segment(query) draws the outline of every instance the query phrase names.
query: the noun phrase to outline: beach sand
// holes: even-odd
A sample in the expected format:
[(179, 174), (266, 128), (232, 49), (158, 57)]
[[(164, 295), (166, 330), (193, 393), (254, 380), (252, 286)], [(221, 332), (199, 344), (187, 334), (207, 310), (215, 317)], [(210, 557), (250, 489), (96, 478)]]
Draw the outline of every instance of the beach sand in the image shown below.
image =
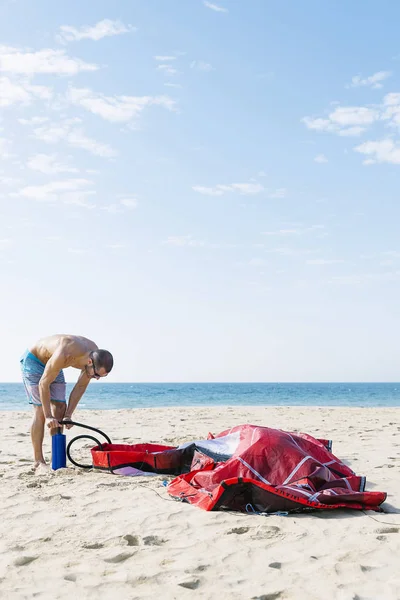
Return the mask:
[[(166, 476), (142, 477), (123, 477), (101, 472), (86, 471), (73, 467), (42, 475), (31, 472), (30, 412), (2, 412), (0, 424), (0, 479), (1, 501), (0, 544), (0, 598), (7, 600), (27, 598), (54, 599), (198, 599), (266, 600), (281, 599), (399, 600), (400, 594), (400, 409), (261, 407), (220, 407), (98, 411), (77, 410), (74, 419), (103, 429), (115, 443), (162, 442), (173, 445), (207, 436), (239, 424), (250, 423), (303, 432), (333, 440), (333, 453), (350, 465), (356, 473), (367, 477), (367, 489), (386, 491), (389, 495), (383, 508), (390, 513), (337, 511), (266, 517), (236, 513), (208, 512), (171, 499), (162, 483)], [(85, 431), (74, 427), (67, 433), (68, 439)], [(50, 456), (50, 436), (45, 434), (46, 455)], [(87, 449), (84, 462), (92, 462)]]

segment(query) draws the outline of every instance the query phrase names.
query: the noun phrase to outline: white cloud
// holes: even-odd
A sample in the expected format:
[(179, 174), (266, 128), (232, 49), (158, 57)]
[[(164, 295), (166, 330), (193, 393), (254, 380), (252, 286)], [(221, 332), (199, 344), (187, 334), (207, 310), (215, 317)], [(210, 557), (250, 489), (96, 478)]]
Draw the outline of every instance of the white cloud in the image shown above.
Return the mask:
[(319, 225), (314, 225), (307, 227), (301, 226), (284, 229), (278, 229), (280, 230), (262, 232), (262, 235), (273, 236), (283, 236), (302, 235), (313, 232), (318, 231), (325, 229), (326, 226), (318, 224)]
[(187, 235), (179, 236), (169, 236), (163, 244), (173, 246), (180, 247), (184, 246), (195, 247), (201, 247), (205, 245), (205, 242), (201, 241), (194, 240), (191, 234)]
[(203, 0), (203, 4), (208, 8), (216, 12), (228, 13), (228, 9), (212, 3), (206, 0)]
[(206, 62), (202, 61), (192, 61), (190, 65), (190, 68), (195, 69), (193, 68), (200, 70), (200, 71), (209, 72), (215, 70), (212, 66), (212, 65)]
[(55, 181), (43, 185), (35, 186), (26, 186), (19, 191), (17, 195), (35, 200), (41, 202), (54, 202), (58, 200), (71, 200), (71, 196), (64, 196), (71, 192), (79, 192), (84, 193), (86, 192), (81, 190), (93, 184), (90, 180), (79, 178), (72, 179)]
[(7, 159), (13, 157), (13, 156), (14, 155), (9, 152), (10, 141), (5, 138), (0, 138), (0, 158), (3, 159)]
[(6, 186), (12, 187), (19, 184), (21, 182), (17, 179), (12, 177), (4, 176), (0, 174), (0, 184)]
[(326, 265), (344, 263), (345, 261), (341, 259), (311, 259), (306, 261), (307, 264), (312, 265), (322, 265), (320, 266)]
[(286, 188), (279, 188), (275, 190), (268, 193), (270, 199), (277, 199), (286, 197), (287, 196), (287, 192)]
[(82, 149), (87, 151), (94, 155), (99, 156), (105, 158), (111, 158), (116, 156), (117, 152), (107, 144), (102, 143), (95, 140), (84, 135), (84, 133), (79, 129), (74, 129), (69, 132), (66, 138), (68, 144), (73, 147)]
[(167, 76), (173, 76), (179, 73), (179, 71), (170, 65), (168, 64), (159, 64), (157, 67), (157, 69), (161, 71)]
[(51, 99), (52, 95), (52, 88), (47, 87), (45, 86), (33, 85), (26, 81), (13, 81), (7, 77), (0, 77), (0, 107), (7, 107), (16, 104), (29, 105), (36, 98), (45, 99)]
[(396, 281), (400, 279), (400, 271), (389, 271), (382, 273), (366, 273), (354, 274), (342, 276), (338, 276), (332, 277), (327, 281), (328, 283), (344, 285), (358, 285), (366, 283), (385, 281)]
[(355, 151), (370, 157), (364, 161), (364, 164), (385, 163), (400, 164), (400, 145), (395, 143), (392, 139), (385, 139), (378, 141), (368, 141), (354, 148)]
[(108, 158), (116, 156), (116, 151), (106, 144), (97, 141), (86, 136), (83, 132), (77, 125), (81, 119), (67, 119), (58, 123), (50, 123), (40, 127), (35, 128), (33, 132), (34, 137), (50, 144), (58, 143), (64, 140), (68, 145), (85, 150), (97, 156)]
[(206, 195), (215, 196), (221, 196), (228, 192), (238, 192), (241, 194), (246, 195), (257, 194), (264, 191), (264, 187), (260, 184), (256, 183), (236, 183), (232, 184), (226, 185), (219, 184), (214, 187), (197, 186), (193, 186), (192, 189), (196, 192)]
[(370, 76), (365, 78), (363, 78), (359, 75), (352, 77), (351, 85), (347, 87), (359, 87), (366, 86), (370, 87), (374, 89), (379, 89), (383, 87), (382, 82), (391, 76), (391, 72), (387, 71), (380, 71)]
[(114, 36), (136, 31), (136, 28), (131, 25), (126, 25), (118, 20), (105, 19), (92, 26), (83, 26), (79, 28), (72, 26), (64, 25), (60, 27), (60, 32), (57, 37), (58, 41), (63, 42), (79, 41), (83, 39), (89, 39), (95, 41), (97, 41), (105, 37)]
[(253, 258), (249, 260), (248, 264), (251, 266), (265, 266), (266, 262), (266, 260), (261, 258), (253, 257)]
[(127, 208), (129, 209), (133, 209), (137, 207), (138, 203), (138, 202), (136, 199), (132, 198), (125, 198), (121, 200), (120, 199), (120, 204), (121, 204)]
[(109, 244), (108, 243), (107, 248), (114, 250), (124, 249), (128, 247), (127, 244), (116, 243), (114, 244)]
[(32, 76), (39, 74), (74, 75), (80, 72), (94, 71), (99, 68), (97, 65), (84, 62), (83, 60), (76, 58), (69, 57), (64, 50), (44, 49), (37, 51), (4, 46), (0, 46), (0, 72), (6, 72), (19, 75)]
[(372, 124), (380, 118), (379, 112), (373, 108), (358, 106), (354, 107), (338, 107), (325, 118), (319, 118), (304, 117), (302, 120), (308, 128), (318, 131), (324, 131), (336, 133), (340, 135), (351, 136), (356, 136), (361, 134), (368, 126)]
[(49, 121), (49, 117), (33, 117), (29, 119), (18, 119), (18, 122), (23, 125), (37, 125), (42, 124)]
[(71, 103), (80, 106), (93, 113), (111, 122), (127, 122), (138, 117), (145, 108), (152, 105), (158, 105), (169, 110), (175, 110), (176, 101), (166, 96), (142, 96), (138, 97), (130, 96), (114, 96), (110, 97), (95, 93), (89, 89), (70, 88), (68, 98)]
[(55, 174), (65, 172), (69, 172), (71, 173), (79, 171), (75, 168), (63, 163), (57, 162), (57, 158), (56, 155), (38, 154), (29, 159), (27, 163), (28, 168), (46, 174)]
[(166, 55), (158, 55), (154, 56), (154, 59), (159, 62), (169, 62), (175, 60), (176, 60), (177, 57), (176, 56)]
[(96, 191), (85, 191), (79, 190), (75, 192), (68, 192), (62, 195), (62, 201), (66, 204), (74, 205), (77, 206), (89, 209), (93, 209), (97, 205), (87, 200), (94, 195), (96, 195)]
[(314, 161), (318, 163), (327, 163), (328, 161), (328, 160), (324, 154), (320, 154), (316, 156), (315, 155)]
[(138, 201), (134, 198), (123, 198), (117, 202), (101, 207), (101, 209), (112, 214), (121, 213), (125, 209), (131, 210), (135, 209), (138, 205)]
[(164, 86), (176, 88), (182, 88), (182, 85), (180, 84), (168, 82), (164, 83)]

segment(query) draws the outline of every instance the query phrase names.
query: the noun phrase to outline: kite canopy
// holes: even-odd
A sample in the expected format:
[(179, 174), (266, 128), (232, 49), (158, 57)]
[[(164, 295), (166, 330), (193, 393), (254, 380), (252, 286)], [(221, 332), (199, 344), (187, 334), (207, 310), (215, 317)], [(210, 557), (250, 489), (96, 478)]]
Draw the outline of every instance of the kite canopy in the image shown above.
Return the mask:
[(365, 477), (358, 476), (346, 465), (331, 453), (331, 442), (302, 433), (291, 433), (276, 429), (251, 425), (240, 425), (204, 440), (190, 442), (177, 447), (152, 444), (125, 445), (105, 444), (92, 449), (93, 467), (124, 475), (167, 474), (178, 475), (168, 485), (167, 490), (171, 496), (195, 505), (205, 510), (217, 510), (221, 509), (259, 512), (296, 511), (304, 509), (332, 509), (343, 508), (377, 510), (386, 497), (386, 493), (375, 491), (365, 492)]

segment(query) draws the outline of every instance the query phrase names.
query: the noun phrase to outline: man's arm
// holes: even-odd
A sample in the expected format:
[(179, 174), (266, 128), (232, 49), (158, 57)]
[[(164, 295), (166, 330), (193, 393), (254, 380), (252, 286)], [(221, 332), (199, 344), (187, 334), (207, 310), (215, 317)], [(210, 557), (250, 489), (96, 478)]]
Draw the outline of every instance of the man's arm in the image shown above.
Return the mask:
[(51, 410), (51, 403), (50, 384), (55, 380), (60, 370), (66, 366), (66, 358), (62, 349), (61, 348), (56, 350), (52, 357), (48, 361), (46, 365), (42, 376), (39, 382), (39, 393), (43, 411), (47, 425), (51, 428), (59, 426), (57, 421), (53, 418)]
[(64, 418), (65, 419), (71, 419), (74, 411), (76, 407), (84, 393), (90, 381), (85, 369), (82, 370), (77, 382), (74, 387), (70, 394), (68, 404)]

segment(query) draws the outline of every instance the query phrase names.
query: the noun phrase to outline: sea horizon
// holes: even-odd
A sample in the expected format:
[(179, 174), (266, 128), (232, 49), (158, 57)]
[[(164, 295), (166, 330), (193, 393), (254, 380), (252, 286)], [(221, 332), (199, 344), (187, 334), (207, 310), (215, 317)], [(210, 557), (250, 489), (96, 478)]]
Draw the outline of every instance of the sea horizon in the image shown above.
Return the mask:
[[(158, 407), (189, 406), (319, 406), (395, 407), (400, 406), (400, 382), (241, 382), (138, 382), (124, 383), (96, 381), (89, 385), (78, 407), (90, 410)], [(0, 410), (29, 410), (29, 405), (22, 382), (0, 383)], [(67, 382), (67, 398), (75, 383)]]

